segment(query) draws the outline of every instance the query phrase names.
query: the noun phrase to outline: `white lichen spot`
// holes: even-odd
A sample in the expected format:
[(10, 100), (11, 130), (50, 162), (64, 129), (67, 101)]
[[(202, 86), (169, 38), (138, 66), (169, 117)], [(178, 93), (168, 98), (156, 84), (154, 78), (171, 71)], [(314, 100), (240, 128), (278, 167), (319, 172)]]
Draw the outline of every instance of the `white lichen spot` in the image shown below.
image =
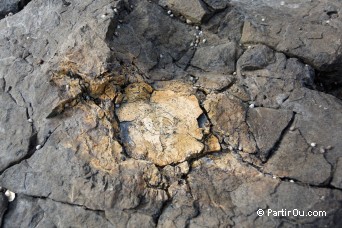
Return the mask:
[(10, 202), (14, 201), (15, 197), (15, 193), (9, 190), (6, 190), (5, 194), (7, 197), (9, 202)]

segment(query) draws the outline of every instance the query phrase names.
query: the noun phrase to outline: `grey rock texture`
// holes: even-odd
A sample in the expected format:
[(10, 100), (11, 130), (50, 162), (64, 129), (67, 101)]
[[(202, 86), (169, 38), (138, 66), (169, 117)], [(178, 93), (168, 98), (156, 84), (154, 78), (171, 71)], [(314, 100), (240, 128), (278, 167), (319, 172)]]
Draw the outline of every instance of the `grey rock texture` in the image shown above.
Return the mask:
[(0, 19), (4, 18), (7, 14), (12, 13), (12, 14), (17, 12), (19, 10), (20, 0), (3, 0), (0, 5)]
[[(36, 0), (13, 11), (14, 15), (0, 18), (0, 227), (342, 227), (342, 160), (341, 43), (341, 1), (270, 1), (266, 0), (238, 1), (193, 0), (189, 1), (88, 0), (83, 1)], [(12, 10), (10, 1), (0, 2), (0, 13)], [(326, 213), (318, 216), (295, 216), (294, 209), (302, 214), (311, 211)], [(16, 194), (15, 201), (9, 202), (4, 192), (8, 189)], [(292, 212), (285, 215), (276, 213), (283, 210)], [(257, 215), (258, 210), (263, 210), (264, 216)]]

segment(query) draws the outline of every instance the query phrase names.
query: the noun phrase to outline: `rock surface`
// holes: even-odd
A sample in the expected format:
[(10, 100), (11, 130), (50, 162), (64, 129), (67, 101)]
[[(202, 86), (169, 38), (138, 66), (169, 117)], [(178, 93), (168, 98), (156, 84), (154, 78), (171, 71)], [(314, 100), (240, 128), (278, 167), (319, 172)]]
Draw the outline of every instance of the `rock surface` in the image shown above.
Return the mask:
[[(342, 227), (342, 158), (341, 45), (342, 29), (340, 1), (292, 1), (245, 0), (239, 1), (193, 0), (189, 1), (167, 0), (154, 1), (122, 0), (50, 1), (27, 1), (5, 1), (0, 4), (0, 227), (271, 227)], [(327, 213), (317, 216), (294, 216), (294, 208), (303, 213), (314, 211)], [(9, 202), (4, 192), (8, 189), (16, 194), (15, 201)], [(285, 215), (273, 214), (282, 210), (292, 211)], [(264, 217), (256, 214), (263, 209)]]

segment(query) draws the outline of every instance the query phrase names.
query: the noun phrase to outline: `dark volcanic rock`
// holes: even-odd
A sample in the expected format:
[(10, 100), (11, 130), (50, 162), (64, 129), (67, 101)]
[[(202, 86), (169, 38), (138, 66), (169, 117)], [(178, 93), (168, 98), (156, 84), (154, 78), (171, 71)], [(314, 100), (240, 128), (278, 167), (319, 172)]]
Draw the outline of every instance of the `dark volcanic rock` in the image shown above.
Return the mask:
[[(169, 0), (152, 1), (124, 0), (47, 1), (35, 0), (23, 7), (28, 1), (4, 1), (0, 5), (0, 18), (12, 11), (13, 15), (0, 19), (0, 189), (0, 227), (299, 227), (342, 227), (342, 200), (342, 103), (338, 94), (341, 89), (341, 1), (270, 1), (266, 0), (242, 1), (193, 0), (189, 1)], [(320, 211), (327, 214), (318, 216), (293, 216), (294, 208), (301, 212)], [(282, 210), (292, 211), (285, 215), (273, 214)], [(10, 199), (8, 189), (16, 195), (15, 200)], [(256, 214), (262, 209), (264, 216)]]
[(47, 199), (43, 199), (24, 196), (20, 196), (11, 206), (11, 211), (6, 214), (6, 219), (4, 220), (3, 227), (34, 227), (38, 226), (49, 227), (76, 227), (82, 224), (92, 227), (100, 226), (103, 227), (114, 227), (105, 217), (104, 212), (87, 210), (79, 206), (66, 204)]
[(8, 201), (7, 197), (6, 197), (4, 192), (1, 189), (0, 192), (0, 224), (2, 224), (2, 220), (5, 213), (8, 207)]

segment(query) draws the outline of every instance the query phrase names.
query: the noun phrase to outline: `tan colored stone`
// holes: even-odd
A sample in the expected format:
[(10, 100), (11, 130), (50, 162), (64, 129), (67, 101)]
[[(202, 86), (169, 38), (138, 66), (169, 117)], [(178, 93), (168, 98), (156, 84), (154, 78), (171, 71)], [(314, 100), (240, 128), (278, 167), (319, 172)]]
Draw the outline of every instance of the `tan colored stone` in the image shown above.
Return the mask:
[(207, 139), (206, 143), (207, 147), (207, 152), (216, 152), (221, 150), (221, 145), (220, 147), (219, 141), (217, 137), (213, 135), (210, 135)]
[(123, 135), (123, 138), (126, 138), (125, 145), (130, 155), (137, 159), (146, 159), (158, 165), (163, 166), (170, 164), (182, 162), (192, 156), (201, 152), (204, 146), (200, 141), (203, 136), (202, 132), (198, 125), (197, 118), (203, 113), (199, 106), (197, 98), (187, 91), (179, 92), (165, 89), (153, 92), (149, 101), (142, 101), (142, 100), (126, 103), (120, 107), (117, 113), (120, 122), (129, 122), (126, 132), (127, 136)]
[(143, 82), (138, 82), (140, 83), (135, 83), (128, 85), (125, 89), (125, 93), (126, 97), (125, 98), (127, 102), (133, 102), (141, 100), (147, 100), (150, 98), (152, 91), (153, 93), (153, 88), (149, 85), (148, 84)]

